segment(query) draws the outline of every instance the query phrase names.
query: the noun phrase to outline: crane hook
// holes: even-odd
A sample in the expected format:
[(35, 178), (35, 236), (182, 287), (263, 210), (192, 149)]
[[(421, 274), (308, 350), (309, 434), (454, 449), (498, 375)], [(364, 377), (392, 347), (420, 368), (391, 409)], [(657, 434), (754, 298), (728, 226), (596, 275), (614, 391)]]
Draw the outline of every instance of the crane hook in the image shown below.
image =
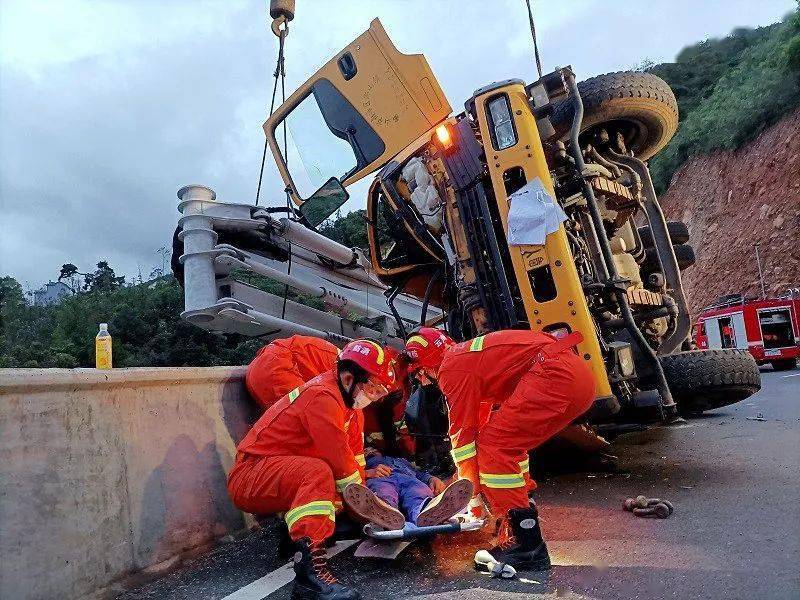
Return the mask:
[(295, 0), (271, 0), (270, 5), (270, 15), (273, 19), (271, 27), (274, 34), (279, 38), (288, 35), (288, 24), (294, 18), (295, 6)]
[(287, 36), (289, 31), (288, 24), (289, 21), (284, 16), (280, 16), (272, 21), (271, 28), (276, 37), (283, 37)]

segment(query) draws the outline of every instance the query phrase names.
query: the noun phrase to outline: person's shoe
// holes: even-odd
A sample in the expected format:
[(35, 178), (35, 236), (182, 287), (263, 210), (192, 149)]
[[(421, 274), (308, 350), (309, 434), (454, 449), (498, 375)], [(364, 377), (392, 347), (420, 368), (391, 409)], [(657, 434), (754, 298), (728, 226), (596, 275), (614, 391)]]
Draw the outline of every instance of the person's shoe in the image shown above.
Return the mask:
[(405, 523), (405, 517), (400, 511), (386, 503), (365, 486), (357, 483), (350, 483), (345, 489), (343, 493), (344, 502), (356, 515), (369, 523), (374, 523), (386, 530), (397, 530), (402, 529)]
[[(528, 509), (520, 508), (510, 509), (506, 518), (501, 526), (501, 530), (507, 536), (505, 540), (488, 551), (494, 559), (496, 563), (509, 565), (517, 570), (543, 571), (551, 568), (549, 554), (541, 533), (537, 508), (532, 504)], [(486, 572), (485, 561), (476, 561), (475, 566), (477, 570)]]
[(295, 542), (294, 566), (295, 577), (291, 600), (360, 600), (361, 596), (357, 591), (347, 587), (340, 583), (328, 567), (325, 549), (320, 545), (313, 545), (309, 538), (305, 537)]
[(466, 479), (459, 479), (451, 484), (439, 495), (431, 499), (418, 516), (416, 523), (417, 527), (424, 527), (436, 525), (443, 523), (458, 513), (464, 510), (469, 503), (474, 491), (472, 483)]

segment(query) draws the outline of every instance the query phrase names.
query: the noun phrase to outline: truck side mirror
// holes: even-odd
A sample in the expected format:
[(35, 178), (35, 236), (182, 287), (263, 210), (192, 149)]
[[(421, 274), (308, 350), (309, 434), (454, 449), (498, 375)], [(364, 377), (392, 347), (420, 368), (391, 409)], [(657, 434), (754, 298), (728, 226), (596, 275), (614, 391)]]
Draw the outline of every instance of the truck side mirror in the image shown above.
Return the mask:
[(314, 227), (318, 226), (337, 211), (349, 198), (349, 194), (336, 177), (332, 177), (324, 184), (310, 197), (300, 205), (299, 211), (306, 221)]

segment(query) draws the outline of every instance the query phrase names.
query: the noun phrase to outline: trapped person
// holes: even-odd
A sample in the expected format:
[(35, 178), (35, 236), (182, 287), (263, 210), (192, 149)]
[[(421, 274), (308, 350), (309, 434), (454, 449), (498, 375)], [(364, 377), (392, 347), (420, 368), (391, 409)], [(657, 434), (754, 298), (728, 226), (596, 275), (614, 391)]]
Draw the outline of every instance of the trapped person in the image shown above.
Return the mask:
[(247, 389), (251, 396), (262, 409), (266, 410), (286, 394), (320, 374), (335, 367), (339, 350), (336, 346), (325, 340), (311, 336), (295, 335), (288, 338), (276, 340), (262, 347), (248, 366), (245, 379)]
[(344, 490), (344, 501), (358, 516), (368, 522), (375, 523), (386, 529), (393, 530), (403, 528), (406, 522), (422, 527), (441, 524), (466, 508), (473, 494), (473, 486), (467, 479), (460, 479), (447, 486), (439, 479), (416, 467), (406, 459), (386, 456), (374, 448), (366, 447), (365, 452), (368, 477), (365, 486), (358, 483), (351, 483)]
[[(545, 570), (550, 567), (549, 555), (542, 536), (536, 506), (529, 501), (526, 482), (528, 450), (536, 448), (566, 427), (590, 407), (595, 395), (594, 377), (583, 359), (572, 348), (584, 338), (576, 331), (559, 340), (545, 333), (522, 330), (497, 331), (457, 344), (443, 332), (435, 328), (423, 327), (406, 341), (406, 349), (411, 361), (410, 370), (416, 371), (421, 382), (436, 381), (447, 402), (450, 416), (450, 433), (460, 476), (469, 479), (485, 500), (497, 526), (497, 544), (489, 551), (497, 563), (507, 564), (517, 569)], [(476, 568), (485, 569), (484, 565), (476, 563)]]
[(325, 542), (334, 532), (336, 508), (341, 493), (349, 483), (363, 483), (365, 475), (363, 459), (363, 417), (361, 409), (385, 395), (394, 382), (393, 364), (379, 344), (368, 340), (358, 340), (349, 343), (343, 348), (335, 367), (292, 390), (268, 409), (238, 446), (235, 463), (228, 477), (228, 490), (234, 504), (241, 510), (256, 514), (283, 513), (294, 548), (295, 577), (293, 596), (311, 599), (355, 600), (362, 596), (340, 583), (328, 567), (325, 552)]

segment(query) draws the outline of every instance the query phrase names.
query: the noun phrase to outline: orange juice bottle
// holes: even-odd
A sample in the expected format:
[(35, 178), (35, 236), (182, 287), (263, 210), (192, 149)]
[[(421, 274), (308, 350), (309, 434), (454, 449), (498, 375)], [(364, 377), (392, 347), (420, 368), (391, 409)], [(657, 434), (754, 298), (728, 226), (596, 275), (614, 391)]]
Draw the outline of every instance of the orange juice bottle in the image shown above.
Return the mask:
[(95, 340), (96, 356), (96, 369), (112, 369), (112, 339), (108, 331), (108, 327), (107, 323), (101, 323), (100, 328)]

